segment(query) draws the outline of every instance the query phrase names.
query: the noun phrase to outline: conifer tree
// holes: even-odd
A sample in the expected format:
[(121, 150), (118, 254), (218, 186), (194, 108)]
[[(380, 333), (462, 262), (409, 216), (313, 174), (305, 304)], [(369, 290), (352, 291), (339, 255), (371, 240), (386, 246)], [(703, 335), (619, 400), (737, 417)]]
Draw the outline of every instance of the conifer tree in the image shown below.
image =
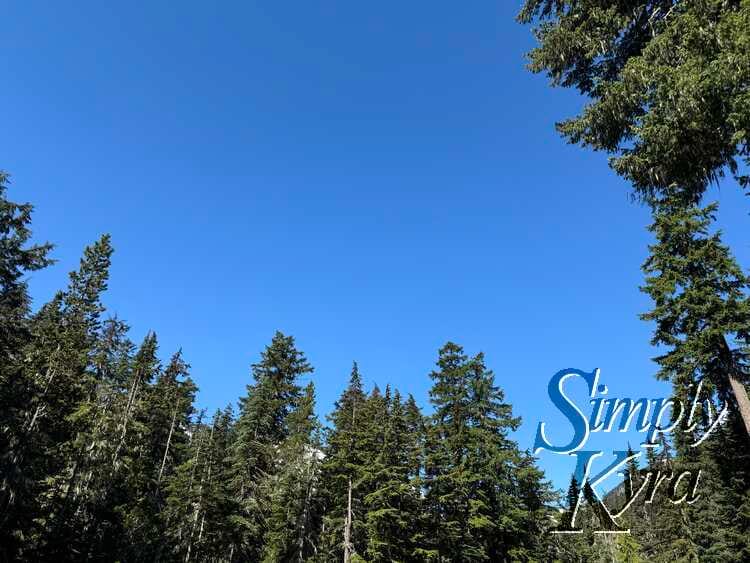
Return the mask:
[(579, 530), (575, 533), (552, 534), (551, 539), (551, 559), (556, 561), (585, 562), (598, 560), (601, 549), (594, 546), (594, 539), (591, 527), (593, 519), (588, 506), (583, 501), (581, 488), (576, 478), (572, 475), (565, 497), (565, 507), (564, 511), (555, 516), (558, 530)]
[(363, 500), (365, 512), (364, 518), (367, 538), (366, 560), (376, 562), (405, 561), (412, 559), (416, 548), (415, 543), (420, 537), (414, 525), (419, 519), (420, 498), (418, 490), (414, 488), (412, 472), (413, 468), (414, 434), (410, 432), (409, 423), (399, 392), (395, 391), (392, 398), (387, 390), (385, 419), (375, 420), (374, 428), (382, 428), (382, 442), (377, 449), (371, 450), (374, 455), (372, 461), (368, 463), (366, 473), (370, 490)]
[(152, 450), (159, 462), (156, 477), (156, 488), (158, 492), (163, 482), (168, 479), (177, 464), (184, 459), (184, 452), (188, 439), (185, 432), (193, 412), (193, 401), (197, 389), (189, 374), (189, 365), (182, 359), (182, 352), (178, 351), (172, 357), (167, 367), (159, 377), (150, 395), (151, 402), (148, 414), (148, 423), (151, 430)]
[(277, 460), (278, 472), (265, 481), (264, 486), (267, 490), (264, 496), (270, 499), (270, 508), (266, 523), (267, 529), (264, 540), (264, 561), (271, 563), (278, 561), (301, 562), (308, 560), (315, 551), (315, 535), (319, 513), (315, 494), (318, 482), (320, 449), (318, 421), (314, 411), (315, 402), (314, 385), (309, 383), (295, 408), (288, 416), (289, 435), (280, 446)]
[(85, 402), (79, 409), (84, 416), (79, 417), (76, 440), (81, 468), (76, 486), (74, 514), (69, 518), (66, 533), (69, 542), (78, 541), (82, 558), (105, 559), (115, 553), (123, 535), (122, 519), (116, 501), (119, 490), (113, 486), (114, 471), (111, 462), (119, 441), (120, 404), (132, 366), (134, 346), (127, 336), (129, 328), (124, 322), (115, 318), (104, 321), (101, 337), (97, 343), (93, 361), (96, 383), (94, 398)]
[(688, 386), (702, 382), (709, 393), (716, 391), (722, 403), (729, 401), (744, 421), (748, 440), (750, 445), (750, 400), (747, 393), (747, 373), (741, 348), (732, 348), (730, 341), (734, 338), (746, 343), (750, 337), (750, 302), (745, 294), (750, 282), (722, 242), (719, 233), (710, 233), (709, 228), (717, 207), (714, 203), (703, 209), (686, 203), (674, 195), (654, 203), (654, 221), (650, 228), (657, 241), (650, 248), (651, 254), (643, 266), (647, 279), (643, 289), (654, 301), (654, 309), (641, 317), (656, 323), (652, 344), (667, 346), (667, 352), (655, 358), (661, 369), (657, 377), (671, 381), (679, 393), (685, 394)]
[(31, 244), (30, 220), (33, 207), (28, 204), (18, 204), (6, 199), (8, 175), (0, 170), (0, 547), (0, 559), (4, 557), (10, 558), (19, 546), (19, 527), (10, 521), (23, 512), (12, 506), (22, 502), (23, 491), (18, 489), (26, 478), (15, 458), (19, 450), (25, 411), (30, 400), (23, 367), (23, 351), (30, 338), (28, 320), (30, 303), (25, 276), (29, 273), (44, 268), (51, 263), (48, 254), (52, 247), (48, 244)]
[[(15, 483), (25, 483), (15, 510), (10, 506), (5, 516), (9, 521), (16, 517), (33, 518), (33, 526), (26, 522), (27, 533), (41, 534), (32, 544), (39, 550), (44, 542), (53, 541), (55, 532), (64, 520), (79, 466), (71, 462), (72, 443), (76, 435), (76, 419), (79, 406), (90, 396), (95, 386), (90, 361), (101, 326), (100, 316), (104, 309), (99, 297), (106, 288), (112, 248), (106, 235), (86, 249), (78, 270), (71, 273), (68, 291), (58, 293), (30, 322), (31, 337), (24, 351), (24, 382), (28, 390), (19, 427), (14, 428), (13, 446), (10, 452), (8, 476), (24, 476)], [(51, 477), (56, 485), (47, 485)]]
[[(124, 551), (126, 560), (154, 560), (159, 552), (163, 535), (160, 514), (165, 502), (162, 482), (171, 475), (175, 463), (181, 461), (186, 437), (184, 433), (185, 426), (191, 417), (195, 386), (188, 376), (188, 367), (179, 353), (173, 355), (166, 369), (161, 371), (154, 355), (156, 338), (152, 333), (147, 338), (137, 356), (133, 373), (134, 379), (140, 378), (141, 391), (133, 399), (132, 420), (123, 449), (123, 465), (127, 467), (127, 476), (124, 482), (129, 502), (119, 508), (124, 516), (125, 532)], [(222, 428), (221, 413), (217, 413), (215, 421)], [(131, 387), (138, 385), (135, 380)]]
[(368, 511), (366, 500), (379, 487), (378, 458), (385, 445), (386, 428), (388, 417), (388, 409), (391, 398), (390, 386), (387, 385), (383, 394), (376, 383), (363, 405), (357, 428), (357, 444), (360, 462), (353, 472), (355, 477), (351, 486), (352, 508), (348, 511), (349, 521), (349, 540), (351, 561), (358, 563), (365, 560), (368, 547), (369, 532), (367, 519)]
[(590, 100), (578, 116), (560, 123), (557, 128), (570, 141), (612, 154), (611, 167), (634, 186), (637, 194), (648, 197), (679, 187), (691, 201), (698, 202), (707, 186), (729, 172), (747, 188), (750, 178), (739, 162), (750, 164), (750, 105), (747, 100), (747, 85), (750, 74), (750, 51), (747, 47), (750, 30), (750, 5), (744, 0), (715, 1), (645, 0), (606, 3), (565, 0), (526, 0), (519, 16), (521, 23), (536, 24), (535, 36), (539, 44), (529, 55), (531, 71), (546, 73), (553, 85), (574, 88)]
[(240, 402), (240, 413), (235, 430), (236, 436), (232, 446), (231, 459), (232, 491), (240, 506), (240, 512), (234, 519), (240, 544), (234, 546), (236, 556), (252, 560), (261, 560), (263, 547), (264, 521), (267, 515), (268, 501), (264, 494), (263, 481), (277, 472), (278, 468), (275, 463), (279, 446), (289, 435), (289, 415), (302, 395), (298, 379), (313, 370), (304, 355), (296, 349), (293, 338), (276, 332), (270, 345), (263, 351), (260, 362), (252, 366), (254, 383), (248, 386), (248, 393)]
[[(424, 458), (423, 460), (425, 433), (425, 418), (422, 414), (413, 396), (409, 394), (404, 405), (404, 415), (408, 436), (408, 443), (409, 447), (408, 452), (409, 475), (415, 482), (421, 478), (423, 471)], [(417, 490), (420, 485), (416, 484)]]
[(55, 552), (63, 544), (71, 553), (96, 555), (108, 535), (110, 551), (113, 542), (122, 532), (119, 515), (115, 514), (111, 494), (113, 473), (110, 463), (117, 444), (117, 403), (122, 382), (127, 376), (130, 367), (132, 344), (127, 338), (128, 326), (114, 318), (102, 322), (102, 330), (94, 346), (89, 367), (85, 375), (86, 393), (69, 418), (72, 430), (72, 439), (59, 447), (60, 458), (65, 462), (58, 474), (49, 476), (47, 480), (48, 500), (42, 510), (49, 514), (51, 524), (46, 533), (46, 549)]
[(360, 373), (356, 361), (353, 365), (348, 386), (336, 403), (333, 411), (328, 418), (332, 426), (328, 429), (321, 470), (321, 495), (324, 512), (319, 548), (321, 561), (334, 560), (342, 560), (346, 557), (351, 557), (352, 542), (351, 533), (354, 510), (359, 511), (359, 497), (354, 494), (354, 486), (357, 482), (362, 461), (361, 449), (360, 428), (364, 419), (364, 405), (366, 398)]
[(232, 408), (228, 407), (223, 411), (217, 411), (209, 425), (204, 424), (199, 420), (191, 430), (192, 437), (186, 461), (177, 467), (167, 486), (167, 505), (163, 514), (165, 521), (165, 533), (170, 540), (171, 548), (163, 557), (170, 555), (177, 561), (232, 561), (235, 554), (234, 549), (237, 544), (231, 519), (239, 508), (232, 495), (226, 460), (230, 453), (232, 438)]
[(567, 503), (567, 509), (562, 519), (565, 528), (571, 528), (576, 525), (575, 512), (579, 505), (580, 497), (580, 489), (579, 484), (575, 476), (571, 476), (571, 480), (569, 486), (566, 497)]
[(439, 351), (438, 370), (431, 373), (433, 385), (429, 395), (435, 409), (428, 432), (426, 460), (426, 505), (432, 517), (433, 534), (436, 539), (429, 552), (423, 554), (445, 561), (457, 560), (478, 561), (533, 558), (540, 548), (538, 541), (545, 518), (544, 504), (550, 495), (546, 485), (541, 481), (539, 472), (524, 472), (526, 499), (518, 498), (520, 469), (529, 462), (507, 435), (521, 423), (512, 414), (510, 405), (504, 402), (503, 392), (494, 385), (494, 375), (485, 368), (483, 354), (468, 358), (460, 346), (449, 342)]

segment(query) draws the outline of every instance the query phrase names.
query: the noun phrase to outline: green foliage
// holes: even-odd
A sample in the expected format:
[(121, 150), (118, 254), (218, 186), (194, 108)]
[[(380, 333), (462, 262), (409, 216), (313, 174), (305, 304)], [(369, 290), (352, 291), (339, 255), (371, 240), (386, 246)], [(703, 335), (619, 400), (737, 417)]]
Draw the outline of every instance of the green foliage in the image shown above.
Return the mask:
[(190, 439), (185, 460), (176, 467), (174, 474), (167, 482), (167, 492), (166, 505), (161, 514), (164, 524), (164, 530), (169, 542), (163, 542), (158, 553), (162, 559), (179, 561), (232, 560), (228, 556), (236, 543), (232, 515), (237, 513), (238, 507), (232, 494), (226, 461), (229, 454), (232, 438), (232, 411), (230, 406), (223, 411), (217, 411), (210, 424), (203, 424), (202, 415), (190, 429)]
[(279, 447), (277, 461), (278, 471), (264, 482), (265, 497), (269, 499), (270, 510), (266, 519), (266, 531), (263, 550), (263, 561), (271, 562), (282, 561), (308, 561), (316, 551), (317, 520), (319, 516), (318, 500), (315, 494), (318, 486), (320, 457), (320, 434), (319, 423), (314, 411), (315, 403), (314, 385), (309, 383), (288, 418), (289, 434)]
[(363, 428), (369, 421), (365, 420), (364, 409), (366, 399), (361, 376), (356, 363), (354, 363), (348, 386), (334, 406), (334, 411), (328, 416), (331, 426), (326, 432), (326, 441), (321, 469), (321, 490), (319, 494), (323, 507), (323, 520), (319, 546), (321, 561), (334, 560), (343, 560), (344, 546), (344, 532), (347, 522), (349, 490), (352, 489), (352, 506), (355, 514), (361, 514), (362, 495), (354, 487), (359, 481), (359, 474), (365, 462), (365, 453), (363, 449)]
[[(641, 317), (655, 325), (652, 343), (660, 349), (658, 378), (672, 382), (674, 398), (686, 405), (690, 393), (701, 389), (701, 400), (715, 411), (729, 405), (729, 418), (702, 447), (692, 445), (710, 426), (709, 409), (699, 409), (692, 429), (687, 426), (687, 413), (674, 437), (675, 457), (664, 446), (661, 455), (650, 454), (646, 473), (677, 475), (684, 471), (700, 473), (702, 496), (691, 504), (673, 504), (665, 491), (655, 491), (653, 502), (636, 504), (628, 523), (637, 541), (623, 539), (595, 552), (621, 560), (686, 561), (739, 561), (747, 558), (747, 514), (750, 419), (748, 348), (750, 312), (748, 278), (712, 227), (716, 205), (699, 206), (706, 187), (730, 173), (747, 189), (750, 180), (745, 171), (750, 161), (750, 102), (747, 85), (750, 81), (750, 4), (747, 0), (655, 1), (601, 3), (564, 0), (526, 0), (518, 19), (524, 23), (535, 23), (538, 46), (529, 53), (531, 71), (547, 73), (554, 85), (576, 88), (590, 100), (580, 115), (557, 124), (567, 140), (610, 153), (612, 169), (632, 184), (636, 196), (651, 205), (654, 220), (650, 228), (656, 239), (644, 267), (646, 282), (642, 289), (652, 298), (655, 307)], [(631, 465), (625, 482), (626, 498), (634, 492), (630, 481), (637, 471)], [(643, 471), (635, 481), (648, 478)]]
[(29, 513), (23, 508), (34, 500), (27, 484), (31, 478), (30, 469), (21, 462), (28, 423), (27, 412), (29, 401), (33, 398), (23, 360), (24, 351), (30, 339), (29, 299), (25, 277), (29, 273), (46, 267), (51, 261), (47, 256), (52, 246), (48, 244), (38, 245), (30, 244), (31, 234), (30, 226), (32, 205), (15, 203), (5, 198), (9, 176), (0, 170), (0, 559), (9, 558), (13, 551), (20, 548), (23, 527), (27, 529)]
[(252, 366), (254, 383), (247, 386), (247, 396), (240, 400), (240, 415), (235, 427), (235, 439), (232, 443), (230, 457), (231, 491), (239, 506), (239, 513), (233, 518), (238, 542), (233, 548), (237, 556), (251, 560), (260, 560), (263, 554), (266, 520), (270, 503), (269, 490), (264, 484), (268, 479), (274, 479), (279, 471), (278, 459), (280, 447), (290, 436), (295, 419), (292, 415), (302, 396), (302, 392), (298, 382), (299, 378), (313, 371), (303, 354), (294, 347), (294, 339), (277, 332), (269, 345), (262, 354), (260, 362)]
[(431, 374), (433, 384), (430, 395), (434, 410), (428, 429), (425, 462), (425, 505), (431, 519), (432, 549), (441, 560), (484, 561), (533, 559), (541, 548), (542, 532), (546, 524), (545, 503), (551, 500), (550, 491), (527, 453), (521, 452), (507, 435), (520, 424), (520, 419), (513, 416), (501, 390), (495, 386), (493, 373), (485, 368), (483, 354), (468, 358), (460, 346), (449, 342), (439, 351), (438, 370)]
[[(652, 503), (636, 502), (624, 522), (632, 536), (595, 536), (590, 529), (604, 520), (588, 484), (570, 483), (568, 509), (581, 492), (584, 499), (576, 518), (584, 533), (550, 537), (548, 529), (571, 518), (548, 505), (556, 499), (530, 453), (520, 450), (510, 434), (520, 426), (481, 353), (469, 358), (460, 346), (449, 342), (440, 350), (430, 393), (433, 411), (425, 417), (411, 395), (405, 401), (395, 388), (365, 390), (357, 364), (324, 429), (315, 415), (315, 386), (301, 383), (313, 370), (291, 337), (277, 332), (252, 368), (253, 376), (236, 418), (230, 406), (208, 419), (194, 411), (196, 388), (180, 351), (163, 366), (155, 333), (149, 332), (137, 348), (128, 338), (129, 327), (118, 318), (106, 318), (102, 295), (107, 286), (112, 249), (106, 236), (85, 250), (79, 269), (71, 274), (69, 287), (31, 314), (22, 275), (47, 264), (47, 246), (29, 245), (28, 208), (0, 201), (1, 285), (2, 342), (0, 436), (0, 560), (111, 561), (316, 561), (380, 562), (465, 561), (746, 561), (750, 555), (750, 460), (742, 416), (734, 409), (712, 439), (696, 449), (689, 446), (711, 423), (708, 409), (698, 409), (697, 424), (650, 454), (644, 470), (631, 461), (616, 503), (635, 494), (649, 472), (700, 471), (703, 495), (692, 504), (673, 504), (668, 490), (655, 490)], [(655, 322), (654, 342), (662, 347), (660, 376), (679, 384), (703, 382), (704, 397), (716, 409), (736, 393), (726, 374), (746, 383), (748, 338), (747, 279), (709, 225), (714, 208), (699, 209), (677, 196), (654, 201), (656, 243), (646, 264), (646, 290), (656, 304), (646, 318)]]
[(610, 3), (564, 0), (526, 0), (518, 18), (523, 23), (534, 23), (538, 46), (529, 53), (531, 71), (547, 73), (554, 85), (575, 88), (591, 100), (580, 115), (558, 124), (558, 129), (568, 140), (612, 153), (611, 167), (633, 185), (637, 194), (647, 199), (678, 186), (691, 201), (697, 201), (709, 183), (718, 180), (727, 169), (747, 187), (749, 178), (741, 173), (740, 162), (750, 163), (750, 94), (747, 88), (750, 77), (750, 2), (746, 0), (703, 0), (687, 2), (676, 0), (623, 1)]
[[(725, 397), (729, 394), (726, 359), (727, 347), (726, 338), (736, 337), (746, 342), (750, 325), (750, 304), (745, 293), (750, 286), (750, 282), (722, 242), (719, 233), (710, 233), (709, 228), (717, 208), (716, 203), (703, 208), (683, 204), (676, 197), (657, 202), (654, 208), (654, 221), (650, 228), (657, 241), (650, 248), (651, 253), (644, 265), (646, 283), (643, 289), (653, 300), (655, 307), (641, 318), (656, 323), (652, 344), (667, 347), (669, 351), (655, 359), (661, 367), (658, 377), (684, 385), (702, 377), (709, 390), (716, 389)], [(730, 364), (741, 360), (740, 353), (730, 351)]]

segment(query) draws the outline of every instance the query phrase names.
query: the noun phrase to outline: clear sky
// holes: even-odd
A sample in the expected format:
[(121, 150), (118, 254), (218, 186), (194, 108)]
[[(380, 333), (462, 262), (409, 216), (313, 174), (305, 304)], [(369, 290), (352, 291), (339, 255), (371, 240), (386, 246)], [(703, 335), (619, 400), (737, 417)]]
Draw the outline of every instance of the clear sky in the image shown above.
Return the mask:
[[(158, 333), (164, 359), (181, 346), (200, 389), (199, 404), (211, 409), (236, 401), (249, 381), (249, 367), (277, 329), (293, 335), (314, 366), (320, 413), (326, 413), (346, 384), (352, 360), (357, 360), (368, 384), (392, 384), (426, 406), (430, 372), (441, 344), (453, 339), (472, 354), (481, 350), (524, 424), (515, 436), (523, 448), (531, 448), (538, 420), (558, 421), (545, 391), (550, 377), (562, 367), (599, 368), (612, 396), (659, 396), (666, 388), (654, 381), (649, 326), (636, 317), (650, 305), (638, 288), (649, 239), (647, 210), (629, 201), (628, 188), (607, 167), (606, 156), (564, 144), (552, 123), (576, 112), (583, 102), (572, 92), (549, 89), (546, 79), (526, 72), (522, 55), (532, 44), (531, 32), (513, 21), (519, 2), (337, 2), (6, 2), (1, 9), (0, 167), (13, 174), (10, 198), (34, 202), (36, 237), (56, 243), (57, 265), (30, 278), (36, 306), (62, 287), (85, 245), (109, 231), (116, 249), (106, 305), (131, 324), (136, 342), (151, 328)], [(743, 265), (749, 261), (746, 200), (730, 185), (709, 195), (722, 200), (721, 226)], [(565, 486), (573, 460), (544, 453), (539, 462), (558, 486)], [(626, 438), (611, 435), (604, 448), (622, 447)]]

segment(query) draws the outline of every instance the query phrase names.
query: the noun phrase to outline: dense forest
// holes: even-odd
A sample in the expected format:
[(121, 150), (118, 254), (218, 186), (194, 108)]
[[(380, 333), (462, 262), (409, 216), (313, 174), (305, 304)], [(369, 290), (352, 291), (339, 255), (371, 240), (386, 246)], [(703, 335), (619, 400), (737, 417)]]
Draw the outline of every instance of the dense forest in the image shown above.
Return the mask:
[(277, 332), (260, 355), (239, 406), (207, 414), (194, 408), (196, 389), (180, 351), (162, 363), (156, 335), (150, 332), (138, 346), (129, 340), (127, 323), (107, 316), (102, 300), (113, 250), (106, 235), (85, 250), (78, 270), (71, 273), (69, 285), (32, 313), (25, 275), (50, 264), (50, 246), (30, 243), (30, 207), (6, 200), (6, 175), (0, 185), (0, 545), (3, 560), (50, 561), (393, 561), (528, 560), (542, 557), (552, 494), (533, 458), (508, 436), (519, 425), (481, 354), (471, 357), (451, 342), (439, 349), (430, 397), (433, 413), (425, 417), (415, 400), (390, 387), (365, 389), (356, 364), (325, 428), (315, 413), (315, 387), (300, 380), (314, 371), (292, 337)]
[[(657, 560), (746, 561), (750, 553), (750, 458), (741, 419), (734, 411), (716, 436), (695, 450), (684, 432), (649, 456), (645, 469), (631, 462), (621, 492), (606, 499), (622, 506), (639, 489), (648, 471), (669, 475), (682, 467), (700, 467), (702, 495), (693, 504), (673, 504), (664, 490), (641, 496), (618, 522), (632, 530), (630, 535), (593, 534), (607, 524), (587, 483), (581, 490), (573, 478), (566, 503), (552, 490), (532, 457), (509, 437), (519, 424), (481, 353), (470, 357), (459, 345), (448, 342), (438, 352), (429, 398), (430, 414), (423, 413), (414, 398), (390, 387), (365, 389), (356, 362), (348, 377), (348, 384), (324, 424), (316, 416), (314, 383), (300, 384), (314, 371), (292, 337), (277, 332), (261, 353), (236, 411), (231, 405), (210, 415), (195, 408), (196, 387), (180, 351), (162, 363), (156, 335), (150, 332), (138, 346), (129, 340), (127, 323), (107, 315), (102, 300), (113, 250), (107, 235), (85, 249), (79, 269), (70, 274), (68, 287), (32, 312), (26, 274), (50, 265), (51, 246), (31, 242), (31, 206), (8, 200), (5, 174), (0, 185), (0, 351), (2, 358), (0, 377), (0, 540), (2, 560), (49, 561), (483, 561), (626, 561)], [(699, 287), (717, 287), (727, 274), (742, 278), (716, 237), (700, 237), (708, 221), (704, 212), (691, 220), (671, 213), (653, 227), (659, 238), (673, 224), (693, 226), (697, 233), (681, 231), (681, 244), (689, 240), (706, 252)], [(570, 509), (584, 499), (576, 518), (581, 534), (550, 534), (570, 521)], [(678, 248), (656, 246), (653, 260), (679, 261)], [(659, 276), (650, 278), (649, 291), (660, 288)], [(661, 357), (664, 364), (674, 363), (676, 351)]]
[[(652, 326), (658, 378), (672, 384), (673, 398), (683, 402), (697, 388), (703, 393), (692, 425), (686, 417), (673, 435), (628, 464), (621, 485), (604, 495), (607, 513), (590, 484), (571, 478), (568, 491), (554, 491), (531, 454), (512, 439), (520, 423), (481, 353), (472, 356), (450, 341), (438, 351), (429, 398), (424, 404), (388, 385), (366, 389), (357, 364), (340, 378), (343, 392), (324, 420), (316, 412), (313, 369), (293, 337), (279, 332), (258, 345), (259, 358), (251, 367), (245, 396), (211, 414), (196, 408), (197, 389), (181, 351), (164, 356), (152, 331), (139, 343), (131, 342), (125, 320), (108, 315), (103, 302), (114, 248), (106, 235), (86, 249), (67, 286), (46, 303), (31, 303), (27, 282), (30, 273), (52, 265), (52, 245), (35, 242), (31, 230), (32, 205), (14, 203), (6, 173), (0, 173), (0, 561), (422, 562), (593, 561), (747, 562), (750, 553), (750, 280), (714, 226), (718, 206), (703, 201), (708, 187), (730, 177), (742, 190), (750, 187), (750, 0), (580, 2), (565, 0), (526, 0), (518, 20), (535, 26), (537, 45), (529, 54), (530, 70), (548, 75), (553, 85), (576, 89), (588, 102), (579, 115), (557, 124), (565, 139), (609, 154), (612, 169), (632, 186), (632, 198), (650, 208), (652, 238), (642, 289), (654, 306), (641, 317)], [(728, 416), (700, 446), (698, 437), (706, 433), (721, 405), (729, 405)], [(687, 471), (700, 477), (692, 497), (673, 477)], [(613, 533), (611, 514), (628, 533)]]

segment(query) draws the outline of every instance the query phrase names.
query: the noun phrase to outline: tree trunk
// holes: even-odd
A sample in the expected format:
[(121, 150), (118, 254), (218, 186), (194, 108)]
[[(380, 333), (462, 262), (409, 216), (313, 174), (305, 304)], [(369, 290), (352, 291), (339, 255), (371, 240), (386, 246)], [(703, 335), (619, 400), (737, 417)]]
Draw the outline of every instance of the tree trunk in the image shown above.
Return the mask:
[(748, 396), (747, 389), (743, 383), (737, 376), (738, 369), (734, 357), (725, 337), (722, 337), (721, 341), (722, 353), (727, 372), (728, 383), (734, 397), (738, 412), (743, 422), (749, 439), (750, 437), (750, 399)]
[(750, 438), (750, 399), (748, 396), (747, 391), (743, 383), (734, 376), (734, 374), (729, 374), (729, 382), (737, 404), (739, 414), (742, 419), (749, 438)]
[(171, 442), (175, 425), (176, 419), (177, 411), (175, 408), (168, 438), (163, 457), (162, 462), (157, 481), (157, 486), (161, 483)]
[(139, 370), (134, 376), (134, 379), (131, 390), (128, 397), (128, 401), (122, 426), (121, 436), (113, 457), (113, 468), (116, 468), (120, 452), (125, 442), (131, 411), (135, 404), (135, 401), (140, 385), (141, 374)]
[(351, 476), (348, 481), (348, 494), (347, 515), (345, 520), (344, 541), (344, 563), (350, 563), (351, 559), (351, 536), (352, 514), (352, 487)]

